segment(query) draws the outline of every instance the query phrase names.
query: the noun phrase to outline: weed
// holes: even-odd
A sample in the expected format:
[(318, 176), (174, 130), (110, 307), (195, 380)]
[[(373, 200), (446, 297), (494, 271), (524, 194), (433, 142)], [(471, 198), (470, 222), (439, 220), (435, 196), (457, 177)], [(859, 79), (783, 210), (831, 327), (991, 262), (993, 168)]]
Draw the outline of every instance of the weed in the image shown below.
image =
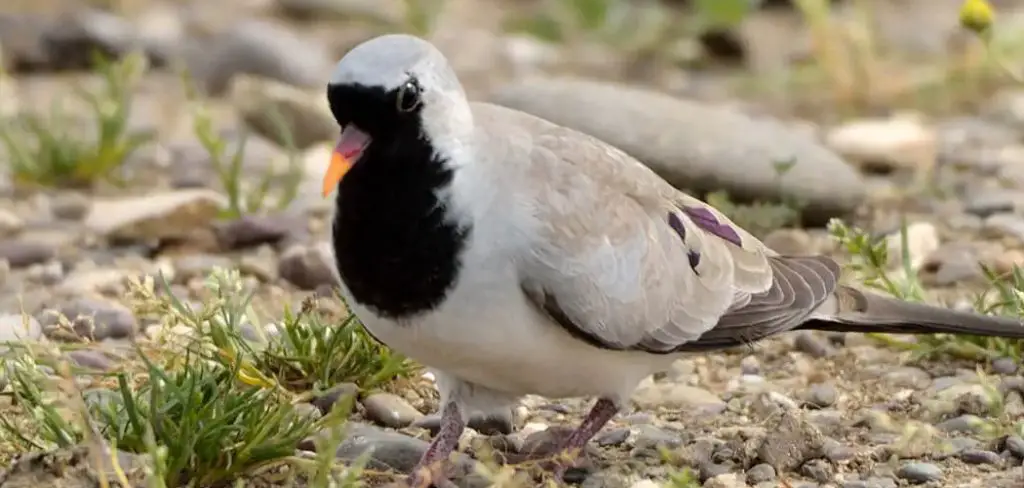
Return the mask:
[[(886, 268), (889, 261), (887, 245), (883, 240), (835, 219), (828, 226), (830, 234), (852, 258), (848, 266), (856, 280), (871, 288), (904, 300), (920, 302), (925, 300), (924, 289), (911, 264), (906, 235), (906, 226), (901, 226), (902, 269), (895, 275)], [(871, 337), (889, 346), (912, 351), (915, 358), (930, 357), (946, 355), (978, 361), (1009, 357), (1019, 360), (1024, 352), (1024, 340), (951, 334), (918, 335), (915, 342), (902, 341), (887, 334), (867, 334)], [(1024, 315), (1024, 271), (1015, 267), (1009, 276), (1001, 276), (983, 267), (990, 284), (984, 291), (975, 295), (974, 308), (978, 313), (1019, 317)]]
[[(272, 166), (255, 176), (254, 185), (246, 185), (246, 177), (249, 173), (245, 163), (247, 140), (248, 135), (244, 132), (233, 151), (229, 141), (216, 132), (211, 115), (205, 106), (195, 100), (195, 90), (191, 88), (191, 84), (186, 81), (193, 104), (193, 133), (207, 153), (220, 185), (227, 197), (228, 207), (222, 211), (221, 217), (225, 219), (238, 219), (244, 215), (259, 213), (268, 209), (279, 211), (288, 207), (296, 198), (304, 176), (304, 169), (298, 154), (291, 129), (276, 110), (271, 112), (269, 117), (284, 143), (287, 159), (287, 167), (282, 175)], [(271, 206), (267, 200), (276, 185), (279, 189), (275, 205)]]
[(41, 186), (86, 187), (101, 179), (120, 181), (114, 173), (141, 147), (152, 140), (154, 135), (148, 132), (134, 132), (129, 130), (128, 119), (132, 111), (133, 91), (147, 67), (145, 55), (134, 51), (118, 61), (110, 61), (98, 55), (94, 57), (95, 69), (100, 76), (102, 85), (98, 92), (76, 87), (73, 94), (87, 106), (90, 112), (88, 123), (95, 127), (96, 132), (93, 137), (84, 136), (76, 127), (82, 122), (69, 117), (55, 102), (47, 116), (26, 112), (3, 121), (0, 127), (0, 142), (5, 148), (13, 177), (20, 184)]

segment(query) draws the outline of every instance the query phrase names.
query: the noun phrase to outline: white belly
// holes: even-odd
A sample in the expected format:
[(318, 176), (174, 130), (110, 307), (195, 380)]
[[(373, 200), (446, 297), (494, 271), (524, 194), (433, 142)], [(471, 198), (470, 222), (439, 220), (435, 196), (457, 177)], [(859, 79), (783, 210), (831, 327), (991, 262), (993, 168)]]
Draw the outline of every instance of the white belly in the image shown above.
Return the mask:
[(515, 279), (495, 269), (494, 273), (471, 273), (484, 279), (477, 282), (461, 281), (439, 309), (405, 324), (381, 318), (354, 303), (352, 309), (374, 335), (390, 347), (426, 366), (437, 369), (462, 380), (514, 395), (535, 394), (552, 398), (587, 396), (607, 396), (625, 400), (640, 381), (650, 374), (667, 368), (674, 357), (641, 353), (609, 351), (591, 346), (574, 338), (531, 306), (520, 290)]

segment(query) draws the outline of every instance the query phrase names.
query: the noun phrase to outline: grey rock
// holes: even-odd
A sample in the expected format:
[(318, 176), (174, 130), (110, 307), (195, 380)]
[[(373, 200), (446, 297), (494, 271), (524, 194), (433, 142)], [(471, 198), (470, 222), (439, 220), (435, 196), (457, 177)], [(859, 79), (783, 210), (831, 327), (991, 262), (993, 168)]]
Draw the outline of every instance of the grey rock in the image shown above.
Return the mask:
[(1019, 209), (1024, 208), (1024, 192), (1009, 190), (994, 191), (989, 189), (976, 195), (969, 197), (964, 206), (964, 211), (970, 214), (985, 218), (995, 214), (1004, 213), (1011, 213)]
[(709, 462), (700, 464), (698, 476), (701, 482), (705, 483), (704, 486), (708, 486), (714, 479), (731, 474), (732, 468), (731, 466), (723, 464), (719, 464)]
[(283, 242), (297, 243), (305, 240), (308, 231), (304, 228), (305, 220), (297, 217), (283, 214), (255, 215), (249, 214), (238, 219), (215, 223), (214, 229), (221, 247), (228, 250), (234, 250), (259, 246), (265, 244), (277, 245)]
[(304, 150), (320, 143), (328, 142), (337, 137), (340, 131), (321, 90), (306, 91), (287, 84), (261, 78), (241, 74), (236, 76), (232, 84), (230, 97), (235, 108), (245, 125), (255, 133), (285, 148)]
[(330, 388), (312, 400), (311, 404), (318, 408), (325, 415), (330, 412), (333, 407), (336, 403), (344, 398), (349, 397), (353, 398), (357, 396), (359, 392), (358, 386), (352, 383), (341, 383)]
[(303, 290), (314, 290), (322, 286), (333, 286), (337, 282), (334, 270), (335, 266), (332, 253), (328, 243), (322, 243), (318, 245), (295, 245), (286, 250), (281, 254), (278, 266), (278, 274), (285, 280)]
[(768, 429), (773, 434), (766, 437), (757, 450), (757, 455), (762, 461), (771, 465), (780, 471), (791, 471), (797, 468), (806, 461), (820, 455), (825, 439), (818, 429), (794, 412), (785, 412), (773, 427)]
[(837, 463), (850, 460), (856, 456), (856, 450), (833, 439), (827, 438), (822, 447), (822, 454), (831, 462)]
[(821, 358), (829, 356), (835, 352), (828, 342), (810, 332), (805, 331), (797, 334), (794, 344), (796, 349), (809, 355), (816, 358)]
[(423, 415), (406, 401), (397, 395), (385, 392), (372, 394), (362, 399), (361, 403), (365, 410), (367, 418), (386, 427), (401, 428), (408, 426)]
[(897, 477), (907, 480), (913, 483), (922, 483), (941, 480), (944, 476), (942, 469), (934, 464), (921, 462), (909, 462), (902, 465), (896, 472)]
[(195, 279), (203, 279), (217, 268), (228, 269), (234, 267), (233, 261), (225, 256), (200, 253), (196, 254), (184, 255), (176, 258), (171, 262), (174, 269), (173, 283), (178, 284), (186, 284)]
[[(478, 412), (471, 413), (466, 426), (482, 434), (491, 436), (504, 435), (509, 435), (513, 433), (515, 429), (515, 424), (511, 410), (505, 415), (485, 415)], [(432, 436), (437, 434), (440, 429), (440, 423), (441, 417), (437, 414), (428, 414), (419, 418), (412, 423), (412, 426), (426, 429), (430, 432)]]
[[(33, 488), (42, 486), (58, 488), (89, 488), (99, 486), (101, 477), (110, 480), (119, 478), (107, 452), (92, 452), (93, 447), (83, 444), (42, 452), (31, 452), (18, 457), (0, 474), (0, 484), (6, 488)], [(145, 488), (153, 482), (147, 474), (146, 456), (116, 450), (117, 465), (125, 476), (131, 488)], [(102, 460), (102, 469), (97, 469), (96, 459)]]
[(600, 446), (604, 447), (621, 445), (626, 442), (630, 435), (630, 429), (624, 427), (607, 430), (602, 432), (595, 437), (594, 442)]
[(242, 73), (264, 77), (297, 86), (320, 89), (330, 73), (335, 61), (323, 46), (314, 41), (303, 37), (281, 25), (264, 20), (244, 19), (231, 25), (230, 29), (205, 42), (201, 50), (194, 50), (190, 58), (192, 71), (208, 94), (219, 95), (226, 91), (235, 75)]
[(54, 217), (61, 220), (78, 221), (84, 219), (90, 209), (92, 203), (91, 199), (81, 193), (75, 192), (62, 192), (53, 196), (50, 202), (50, 210)]
[(683, 441), (679, 435), (661, 428), (651, 425), (644, 425), (637, 428), (637, 433), (634, 445), (637, 451), (650, 453), (651, 452), (658, 451), (663, 448), (668, 449), (676, 448), (682, 445)]
[(764, 482), (770, 482), (776, 480), (776, 471), (771, 465), (762, 463), (751, 467), (746, 472), (747, 481), (752, 484), (756, 484)]
[[(49, 327), (47, 334), (54, 338), (73, 339), (62, 335), (68, 333), (72, 333), (79, 338), (87, 338), (94, 341), (132, 337), (138, 329), (138, 323), (131, 311), (122, 305), (106, 300), (90, 298), (78, 298), (63, 304), (54, 309), (45, 309), (36, 316), (45, 329)], [(59, 323), (52, 311), (56, 311), (68, 319), (73, 330), (69, 331), (52, 328)]]
[(66, 357), (72, 362), (80, 367), (104, 372), (113, 370), (116, 366), (116, 363), (106, 355), (99, 351), (91, 348), (89, 349), (79, 349), (70, 351), (66, 353)]
[(12, 269), (21, 268), (45, 262), (56, 257), (57, 248), (47, 243), (22, 239), (7, 239), (5, 240), (0, 240), (0, 260), (6, 260)]
[[(805, 219), (812, 223), (821, 223), (832, 217), (848, 213), (862, 202), (867, 187), (860, 175), (832, 152), (806, 134), (789, 128), (776, 120), (756, 119), (740, 113), (633, 87), (568, 78), (560, 79), (537, 78), (508, 85), (493, 94), (491, 101), (524, 111), (602, 139), (636, 157), (676, 187), (699, 191), (726, 190), (735, 199), (777, 201), (785, 195), (807, 202), (803, 209)], [(783, 176), (779, 174), (779, 163), (796, 161)]]
[(1018, 367), (1017, 361), (1012, 358), (1006, 357), (998, 358), (992, 361), (992, 369), (996, 374), (1005, 375), (1016, 374)]
[(804, 463), (801, 468), (801, 473), (806, 476), (820, 483), (826, 483), (832, 480), (833, 475), (831, 466), (827, 461), (819, 459), (813, 459)]
[(835, 385), (830, 382), (828, 383), (818, 383), (812, 385), (806, 395), (806, 403), (815, 408), (820, 408), (831, 407), (836, 403), (838, 396)]
[(1015, 435), (1011, 435), (1006, 438), (1005, 443), (1005, 448), (1011, 453), (1015, 456), (1019, 458), (1024, 458), (1024, 440), (1019, 436)]
[(9, 342), (14, 342), (26, 340), (37, 340), (41, 338), (43, 334), (43, 328), (37, 319), (33, 317), (20, 314), (0, 314), (0, 343)]
[(879, 477), (870, 477), (863, 480), (855, 480), (847, 481), (842, 484), (842, 488), (896, 488), (897, 486), (896, 481), (891, 478)]
[(979, 431), (984, 425), (984, 421), (977, 416), (968, 414), (955, 417), (942, 422), (936, 425), (939, 430), (950, 433), (974, 433)]
[(919, 368), (907, 366), (903, 367), (899, 367), (885, 374), (884, 380), (894, 386), (900, 387), (921, 389), (926, 388), (931, 384), (931, 375)]
[(970, 464), (974, 464), (1003, 465), (1003, 460), (998, 453), (981, 449), (968, 449), (959, 453), (959, 458), (964, 462)]

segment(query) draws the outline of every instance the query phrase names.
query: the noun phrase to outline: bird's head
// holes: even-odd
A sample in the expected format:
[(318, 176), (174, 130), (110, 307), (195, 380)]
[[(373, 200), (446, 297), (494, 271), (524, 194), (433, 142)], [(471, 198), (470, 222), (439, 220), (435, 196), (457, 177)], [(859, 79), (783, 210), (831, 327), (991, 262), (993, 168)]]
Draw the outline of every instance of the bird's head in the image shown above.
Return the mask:
[(330, 108), (341, 129), (339, 140), (332, 154), (331, 162), (323, 182), (323, 195), (327, 195), (335, 189), (347, 173), (373, 145), (375, 150), (386, 152), (421, 139), (428, 143), (434, 151), (442, 153), (455, 151), (460, 139), (472, 125), (472, 117), (462, 87), (445, 57), (427, 41), (409, 35), (393, 34), (374, 38), (357, 45), (338, 62), (327, 88), (327, 96)]

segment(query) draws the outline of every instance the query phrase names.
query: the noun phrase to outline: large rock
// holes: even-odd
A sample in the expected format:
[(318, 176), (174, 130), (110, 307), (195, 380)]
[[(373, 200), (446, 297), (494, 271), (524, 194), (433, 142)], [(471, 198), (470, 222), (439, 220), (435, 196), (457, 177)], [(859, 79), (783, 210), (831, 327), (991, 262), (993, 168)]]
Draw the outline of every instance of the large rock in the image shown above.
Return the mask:
[[(803, 202), (803, 217), (812, 225), (852, 211), (865, 197), (865, 185), (860, 175), (839, 157), (807, 134), (787, 127), (777, 120), (752, 118), (739, 112), (672, 97), (661, 93), (621, 85), (568, 78), (534, 78), (505, 86), (491, 96), (493, 102), (530, 113), (607, 141), (636, 157), (676, 187), (699, 192), (725, 190), (737, 200), (775, 201), (790, 197)], [(780, 176), (779, 163), (796, 162)]]

